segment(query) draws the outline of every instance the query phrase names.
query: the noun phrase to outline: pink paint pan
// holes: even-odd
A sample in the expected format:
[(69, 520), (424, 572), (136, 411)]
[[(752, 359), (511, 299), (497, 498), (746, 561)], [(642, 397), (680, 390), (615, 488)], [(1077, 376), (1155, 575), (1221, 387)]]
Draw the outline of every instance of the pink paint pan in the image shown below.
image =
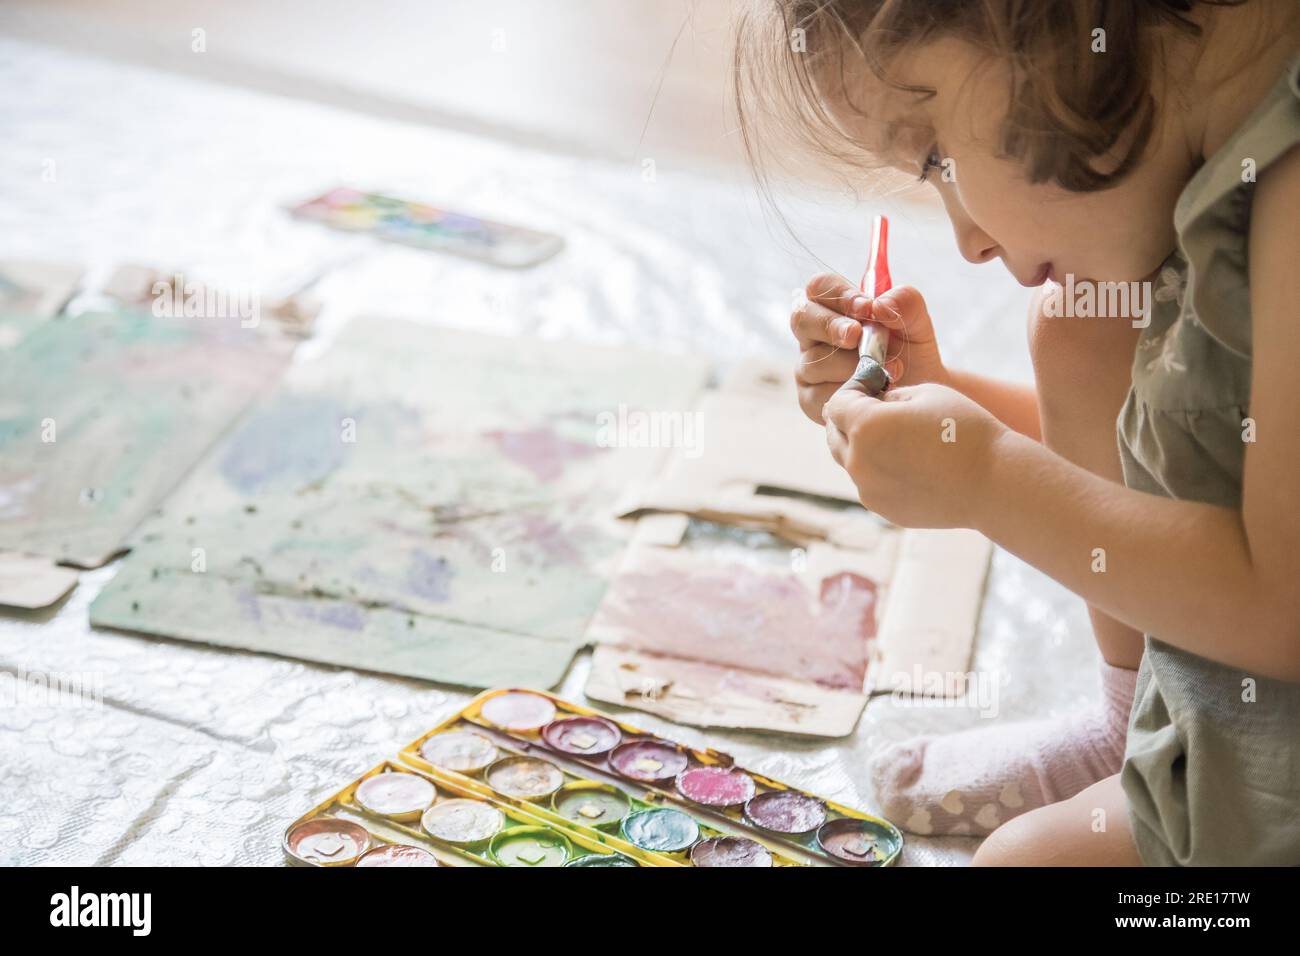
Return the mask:
[(747, 774), (737, 769), (712, 766), (702, 766), (684, 770), (676, 779), (677, 790), (685, 797), (695, 803), (712, 807), (725, 808), (745, 804), (754, 797), (756, 788), (753, 779)]

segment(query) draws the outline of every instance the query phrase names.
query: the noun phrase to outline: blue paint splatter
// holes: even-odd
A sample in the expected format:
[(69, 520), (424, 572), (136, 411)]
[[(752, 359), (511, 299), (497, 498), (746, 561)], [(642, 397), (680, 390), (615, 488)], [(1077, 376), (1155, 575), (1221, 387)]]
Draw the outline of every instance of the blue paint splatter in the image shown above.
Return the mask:
[(411, 592), (432, 601), (446, 601), (450, 595), (450, 580), (454, 573), (452, 568), (445, 558), (433, 556), (423, 551), (417, 550), (412, 554), (412, 561), (407, 571), (407, 585)]
[(342, 421), (349, 414), (327, 398), (283, 396), (254, 412), (239, 430), (225, 450), (219, 467), (223, 477), (243, 495), (254, 495), (273, 490), (290, 491), (325, 478), (340, 466), (347, 456), (348, 448), (342, 439)]

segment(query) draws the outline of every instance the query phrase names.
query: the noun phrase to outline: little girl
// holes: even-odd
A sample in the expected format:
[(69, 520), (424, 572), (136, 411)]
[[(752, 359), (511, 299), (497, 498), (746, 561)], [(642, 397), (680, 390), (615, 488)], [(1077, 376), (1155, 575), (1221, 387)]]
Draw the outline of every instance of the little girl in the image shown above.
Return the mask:
[[(742, 23), (735, 70), (742, 129), (751, 157), (761, 166), (768, 134), (790, 134), (854, 175), (869, 163), (910, 171), (939, 192), (964, 257), (977, 264), (998, 259), (1025, 286), (1041, 286), (1028, 330), (1036, 387), (1026, 388), (947, 368), (920, 292), (902, 287), (872, 302), (837, 275), (815, 277), (791, 320), (801, 353), (796, 375), (804, 412), (826, 427), (831, 452), (856, 482), (863, 505), (906, 527), (974, 527), (1087, 600), (1102, 658), (1103, 698), (1097, 709), (1062, 721), (988, 728), (907, 743), (880, 754), (872, 770), (885, 814), (918, 833), (992, 833), (976, 854), (977, 864), (1300, 864), (1300, 264), (1300, 5), (1291, 0), (768, 0)], [(864, 320), (890, 329), (893, 385), (879, 400), (841, 385), (852, 375)], [(1146, 312), (1073, 318), (1059, 288), (1096, 290), (1099, 303), (1114, 283), (1148, 291)]]

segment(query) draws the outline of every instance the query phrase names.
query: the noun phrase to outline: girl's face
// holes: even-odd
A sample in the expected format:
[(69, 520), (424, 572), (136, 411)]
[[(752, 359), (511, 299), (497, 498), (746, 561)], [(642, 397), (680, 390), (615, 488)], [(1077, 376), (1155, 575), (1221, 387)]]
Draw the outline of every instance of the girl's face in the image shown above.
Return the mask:
[(840, 124), (873, 151), (892, 158), (891, 165), (916, 175), (925, 167), (926, 180), (939, 192), (964, 257), (975, 264), (999, 258), (1019, 283), (1035, 287), (1050, 278), (1061, 283), (1069, 273), (1078, 281), (1136, 281), (1150, 276), (1174, 248), (1173, 210), (1180, 192), (1192, 171), (1185, 148), (1180, 150), (1170, 123), (1158, 124), (1141, 162), (1117, 186), (1100, 192), (1073, 193), (1051, 184), (1030, 184), (1019, 162), (995, 156), (999, 130), (1008, 106), (1007, 81), (998, 64), (983, 60), (972, 47), (955, 40), (939, 40), (901, 58), (906, 62), (897, 79), (937, 90), (928, 100), (885, 85), (869, 75), (848, 75), (845, 82), (853, 84), (855, 102), (868, 105), (869, 120), (843, 109), (833, 110)]

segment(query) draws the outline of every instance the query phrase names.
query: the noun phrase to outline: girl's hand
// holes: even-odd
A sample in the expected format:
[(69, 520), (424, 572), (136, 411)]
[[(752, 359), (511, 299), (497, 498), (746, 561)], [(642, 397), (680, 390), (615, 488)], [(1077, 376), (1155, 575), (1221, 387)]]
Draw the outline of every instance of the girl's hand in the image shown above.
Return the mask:
[(853, 375), (858, 363), (857, 349), (865, 321), (875, 322), (890, 329), (886, 368), (897, 387), (926, 383), (948, 384), (949, 376), (940, 357), (930, 317), (921, 294), (911, 286), (892, 289), (873, 302), (842, 276), (826, 274), (812, 278), (806, 288), (808, 301), (792, 313), (791, 326), (801, 353), (795, 375), (801, 408), (814, 421), (822, 425), (822, 408), (838, 388)]
[(889, 389), (880, 400), (854, 390), (835, 391), (824, 408), (828, 443), (834, 458), (850, 473), (864, 506), (899, 526), (928, 528), (977, 527), (984, 492), (989, 487), (992, 458), (999, 438), (1009, 430), (985, 409), (953, 389), (935, 383)]

